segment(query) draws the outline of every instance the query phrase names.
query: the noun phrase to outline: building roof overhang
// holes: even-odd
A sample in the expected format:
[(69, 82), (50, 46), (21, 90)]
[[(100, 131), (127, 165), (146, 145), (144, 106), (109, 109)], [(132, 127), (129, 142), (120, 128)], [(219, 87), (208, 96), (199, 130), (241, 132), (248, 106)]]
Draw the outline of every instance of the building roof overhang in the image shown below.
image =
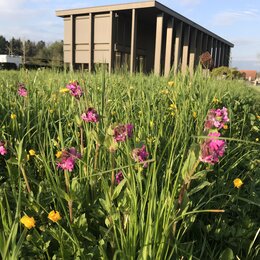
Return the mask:
[(57, 10), (56, 12), (56, 16), (61, 17), (67, 17), (71, 15), (81, 15), (91, 13), (98, 13), (114, 11), (137, 9), (154, 8), (182, 21), (191, 26), (201, 31), (226, 44), (231, 47), (234, 47), (234, 44), (226, 40), (196, 23), (176, 12), (162, 4), (158, 2), (153, 0), (154, 1), (147, 1), (130, 3), (100, 6), (91, 7), (74, 9), (62, 10)]

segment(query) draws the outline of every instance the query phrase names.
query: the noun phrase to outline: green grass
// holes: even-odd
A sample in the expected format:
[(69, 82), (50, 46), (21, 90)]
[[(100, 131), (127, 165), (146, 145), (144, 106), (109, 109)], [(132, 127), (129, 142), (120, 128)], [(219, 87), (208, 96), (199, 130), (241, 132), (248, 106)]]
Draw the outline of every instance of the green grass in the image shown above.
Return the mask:
[[(0, 253), (3, 259), (192, 259), (256, 259), (259, 252), (259, 227), (260, 185), (259, 181), (260, 97), (259, 93), (245, 86), (243, 82), (205, 78), (199, 70), (191, 79), (187, 74), (168, 78), (139, 74), (132, 76), (126, 73), (108, 74), (101, 70), (95, 74), (58, 72), (46, 70), (22, 71), (0, 71), (0, 118), (1, 140), (5, 140), (8, 154), (4, 156), (0, 155), (1, 170), (0, 182)], [(205, 139), (204, 122), (209, 109), (228, 107), (230, 121), (226, 130), (220, 130), (227, 143), (226, 152), (218, 164), (209, 165), (199, 161), (199, 145)], [(71, 173), (57, 168), (56, 152), (75, 146), (82, 156)], [(120, 123), (134, 125), (133, 137), (115, 145), (108, 129)], [(67, 93), (59, 93), (71, 80), (77, 80), (85, 94), (78, 100)], [(132, 155), (132, 149), (146, 145), (149, 155), (147, 168), (135, 162)], [(94, 107), (101, 116), (98, 124), (84, 122), (79, 116), (89, 107)], [(36, 227), (28, 230), (20, 222), (20, 218), (26, 214), (36, 220)], [(27, 98), (17, 96), (17, 86), (19, 82), (24, 83), (29, 93)], [(48, 219), (48, 213), (52, 210), (59, 211), (62, 219), (55, 224)], [(118, 186), (114, 183), (114, 175), (121, 170), (125, 178)], [(239, 177), (244, 183), (240, 189), (235, 189), (232, 181)], [(30, 149), (36, 150), (36, 155), (27, 157)], [(173, 87), (169, 85), (168, 81), (174, 81)], [(111, 145), (117, 149), (111, 153)], [(11, 120), (11, 114), (15, 114), (16, 118)]]

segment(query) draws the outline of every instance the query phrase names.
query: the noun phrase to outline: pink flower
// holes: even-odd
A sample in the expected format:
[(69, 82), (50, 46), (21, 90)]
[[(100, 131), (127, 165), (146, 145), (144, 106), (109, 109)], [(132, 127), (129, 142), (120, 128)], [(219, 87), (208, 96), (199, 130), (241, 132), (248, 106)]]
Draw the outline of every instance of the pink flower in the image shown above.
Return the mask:
[(227, 108), (223, 107), (222, 109), (213, 109), (209, 110), (206, 121), (205, 122), (204, 129), (207, 130), (214, 128), (220, 129), (223, 128), (224, 124), (229, 121)]
[(5, 147), (5, 142), (4, 141), (0, 141), (0, 154), (3, 155), (7, 154), (7, 151)]
[(208, 134), (209, 138), (204, 141), (201, 146), (201, 153), (200, 160), (203, 162), (209, 163), (213, 165), (218, 162), (219, 162), (219, 157), (222, 157), (224, 154), (226, 146), (226, 142), (224, 140), (220, 140), (216, 138), (220, 137), (220, 133), (216, 132), (212, 132)]
[(75, 82), (72, 82), (65, 87), (68, 88), (70, 90), (70, 94), (76, 98), (77, 99), (78, 99), (82, 96), (83, 92), (80, 86), (77, 81), (73, 81)]
[(81, 116), (82, 119), (87, 122), (95, 122), (95, 123), (99, 121), (99, 116), (97, 112), (94, 108), (88, 108), (88, 109), (85, 113), (84, 112)]
[(133, 134), (133, 126), (132, 124), (128, 124), (124, 125), (121, 124), (117, 126), (114, 129), (114, 137), (115, 141), (120, 142), (125, 141), (127, 137), (128, 138), (131, 138)]
[(81, 158), (81, 154), (77, 152), (77, 150), (73, 147), (61, 152), (63, 153), (62, 154), (57, 164), (57, 167), (62, 169), (64, 170), (68, 170), (70, 173), (74, 168), (76, 159)]
[(124, 178), (122, 171), (119, 171), (116, 175), (116, 181), (118, 185)]
[[(134, 158), (135, 162), (142, 162), (146, 161), (149, 155), (149, 154), (146, 150), (146, 146), (144, 145), (143, 144), (142, 148), (135, 148), (132, 152), (133, 160)], [(143, 167), (146, 168), (148, 164), (149, 163), (144, 163)]]
[(21, 96), (26, 97), (28, 93), (26, 88), (25, 88), (24, 84), (20, 83), (19, 82), (18, 95)]

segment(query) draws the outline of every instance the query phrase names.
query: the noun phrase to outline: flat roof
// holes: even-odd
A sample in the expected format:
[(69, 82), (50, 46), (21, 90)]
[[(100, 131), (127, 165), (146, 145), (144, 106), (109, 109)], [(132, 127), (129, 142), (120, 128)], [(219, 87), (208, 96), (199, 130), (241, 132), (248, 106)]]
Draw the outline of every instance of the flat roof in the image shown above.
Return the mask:
[(109, 5), (90, 7), (73, 9), (61, 10), (57, 10), (56, 12), (56, 16), (60, 17), (64, 17), (72, 15), (80, 15), (90, 13), (96, 13), (114, 11), (126, 10), (135, 9), (154, 8), (163, 12), (178, 19), (207, 34), (213, 37), (230, 46), (230, 47), (234, 47), (234, 44), (226, 40), (196, 23), (180, 14), (176, 12), (162, 4), (156, 1), (152, 0), (153, 1), (147, 1), (130, 3), (120, 4)]

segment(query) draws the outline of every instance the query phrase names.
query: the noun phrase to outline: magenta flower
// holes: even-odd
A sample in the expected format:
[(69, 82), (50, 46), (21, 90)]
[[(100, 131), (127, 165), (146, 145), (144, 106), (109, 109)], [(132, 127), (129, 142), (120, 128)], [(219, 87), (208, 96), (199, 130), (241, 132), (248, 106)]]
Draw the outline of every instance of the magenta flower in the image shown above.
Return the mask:
[(118, 185), (124, 178), (122, 171), (119, 171), (116, 175), (116, 181)]
[(131, 124), (127, 124), (125, 125), (121, 124), (117, 126), (113, 129), (114, 131), (114, 140), (117, 142), (122, 142), (126, 140), (126, 138), (131, 138), (133, 134), (133, 125)]
[(20, 96), (26, 97), (28, 94), (27, 90), (24, 85), (25, 84), (19, 83), (18, 94)]
[[(146, 150), (146, 146), (144, 145), (140, 148), (135, 148), (132, 152), (133, 160), (134, 158), (135, 162), (137, 162), (141, 163), (147, 160), (147, 159), (149, 155), (149, 154)], [(146, 168), (148, 164), (147, 162), (143, 164), (143, 167)]]
[(0, 154), (3, 155), (7, 154), (7, 151), (5, 147), (5, 142), (4, 141), (0, 141)]
[(68, 170), (70, 173), (74, 168), (76, 159), (81, 158), (81, 154), (77, 152), (77, 150), (73, 147), (64, 151), (62, 151), (62, 154), (57, 164), (57, 167), (62, 169), (64, 170)]
[(219, 162), (219, 157), (222, 157), (224, 154), (226, 146), (226, 142), (224, 140), (220, 140), (216, 138), (220, 137), (220, 133), (216, 132), (212, 132), (207, 135), (212, 138), (207, 138), (201, 145), (201, 151), (200, 160), (203, 162), (205, 162), (213, 165), (218, 162)]
[(80, 86), (77, 81), (73, 81), (75, 82), (72, 82), (65, 87), (68, 88), (70, 90), (70, 94), (76, 98), (77, 99), (78, 99), (82, 96), (83, 92)]
[(227, 108), (223, 107), (222, 109), (213, 109), (209, 110), (206, 121), (205, 122), (204, 129), (207, 130), (214, 128), (220, 129), (223, 128), (224, 124), (229, 121)]
[(99, 116), (97, 112), (94, 108), (88, 108), (88, 109), (85, 113), (84, 112), (81, 116), (82, 119), (87, 122), (92, 122), (97, 123), (99, 120)]

